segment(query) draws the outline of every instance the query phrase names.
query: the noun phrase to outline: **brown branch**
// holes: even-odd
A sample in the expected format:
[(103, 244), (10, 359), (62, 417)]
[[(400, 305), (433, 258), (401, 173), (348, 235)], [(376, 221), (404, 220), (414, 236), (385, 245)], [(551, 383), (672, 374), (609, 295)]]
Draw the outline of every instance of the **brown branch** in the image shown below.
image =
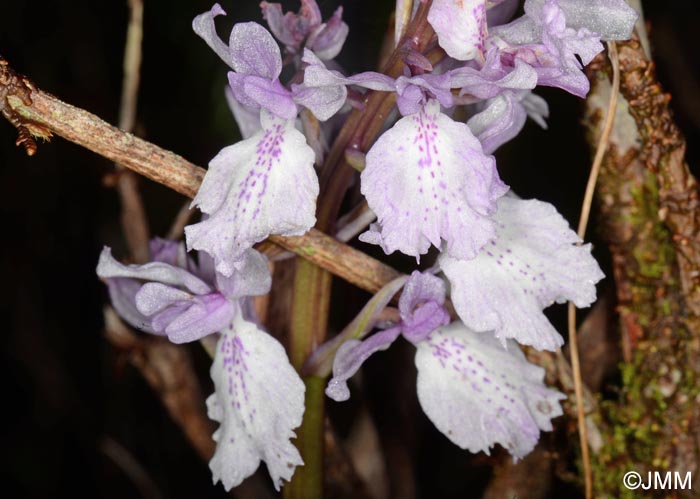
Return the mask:
[[(621, 485), (622, 476), (629, 470), (640, 472), (663, 470), (699, 473), (700, 467), (700, 411), (698, 407), (700, 362), (700, 320), (698, 316), (698, 265), (700, 261), (700, 227), (697, 186), (684, 161), (685, 142), (674, 122), (668, 106), (668, 100), (655, 77), (653, 67), (637, 39), (618, 43), (621, 72), (621, 98), (610, 143), (601, 171), (598, 200), (603, 235), (611, 250), (617, 297), (624, 360), (619, 399), (601, 402), (603, 445), (594, 458), (596, 495), (618, 498), (627, 492)], [(590, 68), (592, 91), (587, 103), (590, 142), (594, 144), (601, 130), (601, 117), (610, 92), (608, 63), (599, 57)]]
[(128, 355), (128, 359), (139, 371), (160, 399), (170, 415), (183, 431), (186, 437), (203, 460), (208, 461), (214, 455), (215, 443), (211, 437), (215, 427), (213, 422), (207, 418), (204, 410), (205, 406), (189, 352), (185, 347), (175, 345), (161, 338), (138, 335), (125, 325), (110, 306), (104, 310), (105, 324), (105, 336), (113, 346)]
[[(65, 103), (54, 97), (37, 89), (31, 91), (31, 105), (14, 95), (8, 95), (9, 106), (25, 123), (35, 123), (67, 139), (190, 198), (195, 196), (206, 171), (174, 153), (166, 150), (108, 124), (93, 114)], [(270, 236), (271, 241), (369, 292), (375, 292), (385, 283), (399, 275), (395, 270), (385, 264), (341, 243), (313, 228), (307, 235), (296, 237)]]
[(672, 232), (686, 305), (691, 309), (694, 315), (700, 316), (700, 203), (698, 186), (685, 161), (685, 140), (675, 123), (669, 104), (670, 96), (664, 93), (656, 78), (654, 63), (646, 58), (638, 40), (621, 45), (620, 62), (624, 76), (621, 82), (621, 91), (630, 104), (630, 113), (634, 119), (644, 144), (642, 151), (643, 159), (650, 170), (656, 174), (659, 184), (660, 218)]

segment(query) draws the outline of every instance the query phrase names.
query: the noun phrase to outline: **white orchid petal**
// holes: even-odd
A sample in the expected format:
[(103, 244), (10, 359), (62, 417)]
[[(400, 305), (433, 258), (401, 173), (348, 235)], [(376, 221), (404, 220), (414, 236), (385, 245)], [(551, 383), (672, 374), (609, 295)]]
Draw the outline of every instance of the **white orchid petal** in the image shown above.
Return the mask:
[(280, 488), (283, 480), (290, 480), (296, 467), (303, 464), (300, 454), (290, 440), (295, 437), (294, 429), (301, 424), (304, 408), (304, 383), (289, 362), (285, 350), (279, 342), (253, 324), (239, 319), (235, 321), (233, 327), (223, 331), (217, 346), (215, 359), (210, 372), (215, 386), (215, 393), (208, 398), (209, 416), (222, 424), (213, 436), (217, 443), (216, 451), (210, 463), (214, 482), (221, 481), (227, 491), (238, 485), (256, 470), (261, 460), (265, 462), (276, 489)]
[(589, 306), (596, 298), (595, 284), (604, 276), (592, 255), (590, 245), (576, 245), (581, 241), (551, 204), (535, 200), (523, 200), (507, 196), (500, 199), (493, 219), (497, 222), (496, 239), (490, 243), (472, 260), (459, 260), (444, 254), (440, 256), (439, 263), (452, 285), (451, 295), (457, 313), (467, 326), (479, 332), (494, 331), (496, 336), (504, 342), (508, 337), (539, 349), (555, 350), (564, 341), (541, 311), (555, 302), (562, 303), (570, 299), (579, 307)]
[(543, 384), (544, 370), (529, 363), (514, 342), (509, 342), (506, 350), (493, 336), (473, 333), (459, 321), (433, 332), (425, 341), (417, 344), (416, 365), (418, 370), (417, 387), (418, 397), (423, 410), (439, 430), (458, 446), (473, 452), (486, 452), (497, 443), (503, 446), (516, 458), (521, 458), (533, 449), (539, 438), (540, 430), (552, 430), (551, 419), (563, 413), (558, 401), (566, 397)]

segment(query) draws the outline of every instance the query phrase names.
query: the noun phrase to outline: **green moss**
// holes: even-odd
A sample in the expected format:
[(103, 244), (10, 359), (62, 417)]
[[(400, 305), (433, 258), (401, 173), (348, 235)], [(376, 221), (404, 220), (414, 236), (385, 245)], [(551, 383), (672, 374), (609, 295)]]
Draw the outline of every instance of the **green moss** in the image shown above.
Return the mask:
[[(632, 301), (620, 312), (632, 316), (641, 329), (641, 336), (634, 347), (631, 361), (620, 366), (622, 385), (617, 400), (600, 402), (602, 425), (608, 429), (604, 434), (604, 446), (593, 456), (592, 463), (595, 480), (595, 496), (611, 498), (640, 498), (639, 491), (630, 491), (623, 486), (622, 479), (627, 471), (663, 470), (669, 466), (667, 425), (670, 407), (677, 415), (692, 411), (692, 404), (700, 391), (698, 376), (684, 357), (691, 354), (685, 342), (691, 337), (685, 326), (677, 319), (683, 312), (679, 310), (681, 293), (677, 276), (676, 255), (671, 233), (659, 219), (658, 186), (653, 175), (649, 172), (643, 182), (630, 190), (633, 208), (623, 212), (626, 218), (617, 222), (632, 229), (629, 258), (625, 271)], [(665, 390), (661, 383), (673, 383), (672, 394)]]

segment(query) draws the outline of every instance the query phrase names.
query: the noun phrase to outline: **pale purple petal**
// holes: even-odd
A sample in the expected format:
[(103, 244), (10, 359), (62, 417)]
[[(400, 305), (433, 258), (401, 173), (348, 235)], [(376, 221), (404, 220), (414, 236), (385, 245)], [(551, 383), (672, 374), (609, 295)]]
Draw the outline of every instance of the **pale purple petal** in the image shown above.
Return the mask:
[(257, 76), (242, 76), (232, 72), (228, 72), (229, 82), (235, 97), (239, 98), (241, 90), (246, 97), (240, 101), (244, 105), (248, 102), (254, 102), (256, 108), (258, 106), (283, 119), (291, 120), (295, 119), (298, 113), (298, 109), (293, 100), (291, 92), (286, 88), (277, 80), (270, 80), (266, 78)]
[(581, 62), (576, 58), (577, 54), (584, 65), (588, 64), (603, 48), (598, 35), (584, 28), (576, 30), (567, 27), (564, 14), (554, 0), (549, 0), (542, 8), (544, 27), (542, 35), (542, 40), (549, 53), (558, 60), (558, 66), (537, 68), (539, 75), (538, 84), (558, 87), (583, 98), (588, 93), (589, 87), (588, 79), (581, 70)]
[(373, 90), (386, 91), (395, 91), (395, 80), (386, 75), (375, 72), (366, 72), (355, 74), (349, 77), (343, 76), (339, 71), (328, 69), (323, 61), (319, 58), (310, 50), (305, 50), (302, 61), (307, 64), (304, 73), (304, 84), (308, 87), (317, 87), (333, 85), (356, 85)]
[(215, 483), (221, 481), (227, 491), (237, 486), (257, 469), (261, 460), (265, 462), (275, 487), (279, 491), (283, 480), (290, 480), (296, 467), (303, 464), (300, 454), (290, 440), (295, 437), (294, 429), (301, 424), (304, 411), (305, 385), (289, 362), (285, 350), (278, 341), (249, 322), (237, 320), (233, 328), (224, 330), (217, 345), (215, 359), (210, 371), (216, 391), (207, 400), (209, 417), (221, 424), (212, 437), (217, 443), (215, 453), (209, 464)]
[(229, 72), (228, 75), (229, 88), (231, 91), (232, 97), (243, 106), (257, 111), (260, 109), (260, 105), (247, 95), (245, 89), (245, 85), (250, 75), (244, 75), (233, 72)]
[(294, 53), (298, 52), (301, 46), (310, 34), (318, 29), (321, 24), (321, 13), (315, 0), (302, 0), (300, 10), (298, 14), (291, 12), (282, 15), (282, 8), (281, 4), (275, 3), (261, 2), (260, 6), (264, 17), (268, 23), (272, 32), (286, 47), (290, 51)]
[(135, 299), (136, 294), (144, 283), (135, 279), (125, 278), (111, 278), (106, 280), (110, 297), (111, 304), (122, 319), (132, 326), (147, 333), (155, 333), (151, 323), (151, 318), (147, 317), (137, 310)]
[(305, 234), (315, 223), (315, 205), (319, 187), (313, 166), (314, 152), (306, 143), (304, 136), (294, 128), (294, 121), (282, 121), (263, 110), (261, 116), (263, 129), (250, 138), (223, 149), (210, 163), (209, 168), (193, 204), (211, 217), (185, 229), (188, 248), (207, 252), (215, 259), (217, 271), (225, 276), (231, 275), (247, 249), (272, 234), (291, 236)]
[[(179, 316), (187, 311), (191, 304), (186, 301), (179, 302), (176, 302), (151, 317), (151, 323), (154, 330), (160, 335), (167, 335), (165, 331), (168, 325), (172, 322)], [(227, 325), (223, 325), (219, 330), (223, 329)]]
[(468, 126), (481, 143), (485, 153), (490, 154), (519, 134), (526, 122), (527, 114), (517, 95), (511, 92), (505, 92), (486, 102), (486, 108), (466, 121)]
[(150, 282), (143, 285), (135, 296), (136, 308), (143, 314), (151, 318), (151, 325), (154, 331), (159, 334), (166, 334), (173, 343), (182, 343), (194, 341), (213, 333), (220, 331), (230, 325), (237, 312), (235, 305), (218, 292), (201, 295), (194, 295), (173, 287), (159, 283)]
[(470, 60), (479, 56), (483, 49), (483, 42), (486, 35), (487, 28), (485, 0), (434, 0), (428, 15), (428, 21), (437, 33), (439, 44), (449, 56), (459, 60)]
[(444, 307), (445, 299), (445, 281), (429, 273), (422, 273), (418, 271), (414, 271), (406, 282), (399, 300), (399, 308), (402, 333), (406, 339), (414, 343), (421, 341), (430, 333), (436, 329), (449, 323), (450, 319), (449, 314)]
[(505, 90), (519, 90), (532, 89), (537, 85), (538, 75), (535, 69), (516, 58), (514, 68), (504, 67), (500, 59), (500, 51), (493, 49), (488, 52), (484, 66), (480, 70), (467, 66), (450, 71), (451, 81), (452, 86), (461, 89), (460, 94), (468, 94), (483, 99), (493, 98)]
[(500, 41), (497, 39), (503, 39), (513, 46), (522, 45), (536, 44), (541, 42), (541, 22), (526, 15), (523, 15), (508, 24), (489, 28), (489, 37), (487, 42)]
[(143, 285), (135, 297), (138, 310), (146, 316), (152, 316), (177, 302), (185, 302), (196, 296), (175, 287), (156, 282), (148, 282)]
[(231, 32), (229, 40), (229, 48), (231, 56), (231, 66), (239, 74), (259, 76), (273, 81), (278, 78), (282, 69), (282, 63), (280, 49), (271, 34), (262, 26), (254, 22), (236, 23)]
[(402, 115), (405, 116), (419, 112), (426, 102), (425, 91), (428, 91), (432, 97), (436, 99), (444, 107), (452, 107), (454, 99), (451, 92), (452, 78), (450, 74), (441, 74), (439, 75), (427, 74), (409, 77), (401, 76), (396, 80), (396, 91), (398, 95), (397, 105)]
[(349, 28), (347, 24), (342, 21), (342, 7), (339, 7), (328, 21), (314, 30), (307, 41), (307, 45), (321, 60), (330, 60), (336, 57), (342, 48), (349, 32)]
[(445, 240), (447, 252), (457, 257), (470, 258), (476, 255), (480, 248), (494, 237), (495, 229), (490, 217), (496, 207), (496, 200), (506, 192), (507, 188), (498, 177), (493, 157), (484, 155), (480, 144), (465, 124), (456, 122), (440, 112), (440, 105), (435, 101), (430, 101), (420, 113), (402, 118), (378, 139), (367, 154), (366, 167), (361, 175), (362, 189), (370, 207), (378, 216), (378, 224), (359, 239), (368, 242), (380, 242), (387, 254), (397, 250), (417, 258), (428, 251), (431, 244), (440, 248)]
[(440, 431), (456, 445), (471, 452), (488, 452), (496, 444), (503, 446), (516, 458), (522, 458), (534, 448), (542, 431), (552, 431), (551, 419), (562, 414), (559, 402), (566, 396), (548, 388), (543, 384), (545, 370), (529, 363), (514, 342), (509, 342), (507, 350), (491, 336), (474, 333), (458, 321), (431, 334), (427, 340), (419, 343), (415, 361), (418, 370), (417, 389), (420, 404), (426, 414)]
[(379, 91), (395, 91), (395, 85), (393, 79), (383, 74), (369, 71), (361, 73), (355, 74), (345, 79), (350, 85), (355, 85), (372, 90)]
[(219, 15), (225, 15), (227, 14), (217, 2), (210, 10), (195, 17), (192, 23), (193, 31), (202, 38), (213, 51), (228, 65), (233, 68), (233, 64), (229, 48), (220, 38), (216, 31), (214, 18)]
[(589, 89), (589, 82), (581, 68), (577, 55), (585, 65), (589, 63), (597, 53), (603, 50), (599, 35), (583, 27), (575, 29), (568, 24), (565, 14), (556, 0), (527, 1), (525, 7), (526, 15), (508, 25), (493, 29), (494, 38), (489, 40), (502, 51), (502, 60), (507, 60), (515, 58), (530, 64), (538, 73), (538, 84), (561, 88), (577, 96), (584, 97)]
[(308, 108), (318, 119), (325, 121), (338, 112), (345, 102), (347, 95), (346, 85), (356, 85), (374, 90), (387, 91), (394, 91), (395, 87), (394, 80), (383, 74), (371, 72), (360, 73), (347, 78), (337, 71), (328, 69), (323, 62), (311, 50), (305, 49), (302, 61), (307, 64), (304, 73), (304, 84), (291, 86), (295, 102)]
[(264, 295), (270, 291), (271, 285), (271, 277), (266, 257), (261, 253), (253, 249), (249, 249), (243, 253), (238, 270), (228, 277), (216, 273), (216, 288), (226, 297), (231, 300), (235, 300), (243, 297)]
[(254, 107), (249, 107), (242, 104), (234, 97), (233, 92), (230, 86), (225, 86), (225, 94), (227, 102), (237, 124), (242, 138), (245, 139), (249, 138), (261, 129), (260, 123), (259, 110)]
[(356, 373), (364, 362), (374, 353), (385, 350), (397, 339), (400, 333), (400, 328), (394, 327), (374, 334), (362, 341), (353, 339), (345, 342), (338, 349), (333, 362), (333, 377), (329, 382), (325, 391), (326, 395), (336, 401), (345, 401), (351, 396), (346, 382)]
[(399, 311), (402, 320), (406, 320), (421, 303), (432, 301), (442, 305), (445, 301), (445, 285), (444, 281), (428, 272), (413, 271), (403, 288), (402, 294), (399, 299)]
[[(167, 336), (170, 341), (177, 344), (190, 342), (198, 340), (206, 336), (220, 331), (229, 326), (238, 313), (238, 309), (234, 304), (219, 293), (214, 293), (207, 295), (192, 297), (189, 301), (185, 310), (173, 317), (168, 319), (167, 324), (160, 322), (166, 327), (162, 330)], [(155, 324), (164, 312), (154, 315), (154, 329), (156, 329)]]
[(443, 253), (439, 259), (440, 266), (451, 283), (451, 297), (457, 313), (468, 327), (478, 332), (492, 331), (504, 343), (509, 338), (538, 349), (554, 350), (563, 344), (562, 338), (541, 311), (555, 302), (560, 303), (570, 300), (580, 307), (589, 306), (596, 298), (595, 284), (604, 276), (592, 255), (590, 245), (576, 245), (581, 241), (551, 204), (535, 200), (522, 200), (509, 196), (505, 196), (498, 201), (498, 210), (493, 217), (497, 224), (496, 239), (490, 243), (472, 260), (459, 260)]
[(312, 87), (308, 87), (305, 85), (295, 85), (293, 88), (294, 102), (305, 107), (311, 111), (318, 120), (325, 121), (329, 119), (339, 111), (343, 106), (347, 97), (347, 90), (345, 85), (335, 85)]
[(541, 127), (544, 129), (548, 128), (546, 120), (549, 116), (549, 108), (545, 99), (531, 92), (527, 92), (520, 98), (520, 102), (525, 110), (529, 118), (536, 122)]
[(450, 316), (445, 307), (435, 302), (431, 301), (421, 306), (412, 314), (410, 318), (402, 322), (402, 333), (405, 339), (415, 344), (422, 341), (432, 332), (438, 328), (446, 325), (450, 323)]
[(186, 253), (184, 245), (180, 242), (156, 237), (149, 241), (149, 248), (152, 261), (157, 261), (169, 264), (175, 266), (186, 267)]
[[(637, 18), (636, 12), (629, 6), (625, 0), (557, 0), (557, 4), (565, 14), (567, 26), (576, 29), (584, 28), (599, 35), (602, 40), (625, 40), (630, 38)], [(526, 5), (528, 10), (535, 13), (544, 6), (547, 0), (527, 0)]]
[(152, 262), (141, 265), (123, 265), (112, 257), (110, 247), (105, 247), (101, 253), (97, 268), (97, 275), (102, 279), (121, 278), (129, 278), (144, 281), (153, 281), (185, 288), (195, 294), (207, 294), (213, 290), (209, 285), (185, 269), (180, 268), (161, 262)]
[(295, 15), (292, 13), (288, 13), (283, 16), (282, 5), (278, 3), (271, 3), (264, 1), (260, 5), (263, 17), (267, 22), (271, 32), (279, 41), (288, 46), (294, 46), (303, 40), (303, 36), (298, 38), (295, 33), (288, 30), (285, 25), (285, 17)]
[(426, 95), (420, 87), (413, 85), (405, 86), (397, 97), (397, 108), (402, 116), (408, 116), (420, 113), (426, 104)]

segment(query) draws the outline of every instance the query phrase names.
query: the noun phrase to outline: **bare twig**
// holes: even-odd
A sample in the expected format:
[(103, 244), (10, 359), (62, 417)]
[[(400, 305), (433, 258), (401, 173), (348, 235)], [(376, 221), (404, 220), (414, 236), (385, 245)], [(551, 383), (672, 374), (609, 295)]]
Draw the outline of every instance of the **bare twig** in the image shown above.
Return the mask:
[(190, 209), (191, 200), (186, 200), (176, 215), (166, 237), (171, 240), (179, 240), (183, 236), (185, 227), (189, 222), (195, 210)]
[(615, 42), (608, 42), (608, 53), (613, 72), (613, 84), (603, 129), (598, 144), (590, 172), (582, 205), (577, 233), (580, 238), (583, 239), (587, 229), (593, 197), (602, 162), (608, 147), (611, 132), (613, 127), (619, 92), (620, 80), (620, 72), (617, 48)]
[(105, 436), (100, 440), (99, 447), (102, 453), (113, 461), (127, 476), (133, 483), (144, 499), (161, 499), (163, 496), (159, 489), (143, 467), (125, 447), (109, 436)]
[(120, 128), (128, 132), (133, 131), (135, 125), (142, 54), (143, 22), (143, 0), (128, 0), (130, 14), (126, 40), (123, 64), (123, 76), (119, 123)]
[[(135, 124), (142, 52), (141, 50), (143, 26), (143, 5), (142, 0), (128, 0), (130, 13), (126, 41), (123, 65), (124, 70), (119, 120), (119, 127), (126, 132), (132, 132)], [(121, 223), (129, 250), (134, 261), (138, 263), (145, 263), (150, 259), (149, 240), (149, 229), (146, 214), (138, 188), (138, 179), (133, 172), (124, 169), (121, 165), (117, 164), (119, 174), (116, 186), (121, 202)]]
[[(28, 105), (16, 96), (10, 95), (8, 99), (10, 105), (22, 118), (39, 124), (67, 139), (189, 197), (195, 196), (206, 170), (191, 163), (180, 156), (111, 126), (93, 114), (65, 103), (37, 89), (31, 93), (32, 104)], [(390, 267), (312, 228), (307, 235), (295, 237), (271, 236), (269, 240), (369, 292), (376, 292), (384, 284), (399, 275)]]
[[(588, 180), (578, 227), (578, 235), (582, 240), (585, 235), (595, 188), (602, 161), (606, 152), (615, 117), (619, 90), (620, 76), (618, 57), (616, 46), (614, 42), (608, 42), (609, 56), (613, 70), (613, 85), (604, 124)], [(583, 392), (583, 383), (581, 377), (580, 363), (576, 323), (576, 309), (574, 303), (568, 302), (568, 331), (571, 362), (577, 405), (577, 413), (578, 427), (584, 472), (585, 488), (586, 499), (591, 499), (593, 492), (593, 483), (587, 434)]]

